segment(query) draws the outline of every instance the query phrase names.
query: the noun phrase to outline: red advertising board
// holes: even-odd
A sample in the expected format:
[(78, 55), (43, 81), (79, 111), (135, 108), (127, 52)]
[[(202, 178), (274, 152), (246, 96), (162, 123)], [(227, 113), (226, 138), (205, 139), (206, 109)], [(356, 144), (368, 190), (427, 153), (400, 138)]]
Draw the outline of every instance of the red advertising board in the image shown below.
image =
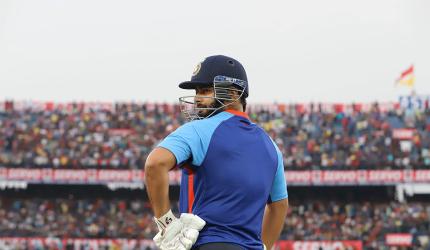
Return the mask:
[(359, 250), (363, 249), (361, 241), (279, 241), (274, 245), (274, 250), (341, 250), (348, 249), (355, 250)]
[[(89, 250), (110, 249), (127, 249), (131, 250), (150, 249), (157, 249), (153, 241), (148, 239), (99, 239), (77, 238), (49, 238), (35, 237), (31, 238), (15, 237), (0, 237), (0, 249), (26, 249), (30, 250), (47, 249), (65, 250), (66, 249), (85, 249)], [(273, 248), (273, 250), (342, 250), (346, 249), (357, 250), (362, 250), (362, 241), (278, 241)]]
[(49, 249), (61, 250), (72, 249), (101, 250), (99, 249), (128, 249), (132, 250), (149, 249), (157, 249), (153, 241), (148, 239), (99, 239), (77, 238), (39, 238), (35, 237), (31, 238), (13, 237), (0, 237), (0, 249), (26, 249), (30, 250)]
[[(287, 183), (292, 186), (307, 185), (379, 185), (389, 185), (403, 183), (430, 183), (430, 170), (374, 170), (330, 171), (321, 171), (315, 170), (313, 171), (285, 171)], [(24, 181), (30, 183), (37, 183), (62, 184), (66, 183), (73, 184), (96, 184), (119, 183), (127, 183), (144, 182), (144, 172), (141, 170), (113, 170), (101, 169), (103, 170), (91, 169), (74, 170), (68, 169), (50, 169), (28, 168), (14, 168), (0, 167), (0, 182), (11, 181)], [(170, 185), (179, 185), (181, 176), (181, 171), (169, 171)]]
[(312, 171), (286, 171), (286, 180), (289, 185), (386, 185), (402, 183), (426, 183), (430, 182), (430, 170), (356, 170), (334, 171), (321, 171), (316, 170)]

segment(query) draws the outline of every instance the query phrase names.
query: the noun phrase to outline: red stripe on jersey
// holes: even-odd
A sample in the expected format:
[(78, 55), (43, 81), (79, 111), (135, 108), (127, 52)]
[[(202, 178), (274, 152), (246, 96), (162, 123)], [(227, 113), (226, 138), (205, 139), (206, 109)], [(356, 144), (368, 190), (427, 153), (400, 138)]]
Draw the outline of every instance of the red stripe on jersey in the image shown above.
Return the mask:
[(194, 201), (195, 197), (194, 196), (194, 171), (187, 162), (183, 166), (187, 171), (188, 177), (187, 177), (188, 195), (188, 213), (192, 213), (192, 208)]
[(194, 173), (191, 172), (188, 176), (188, 213), (192, 213), (192, 209), (194, 201)]

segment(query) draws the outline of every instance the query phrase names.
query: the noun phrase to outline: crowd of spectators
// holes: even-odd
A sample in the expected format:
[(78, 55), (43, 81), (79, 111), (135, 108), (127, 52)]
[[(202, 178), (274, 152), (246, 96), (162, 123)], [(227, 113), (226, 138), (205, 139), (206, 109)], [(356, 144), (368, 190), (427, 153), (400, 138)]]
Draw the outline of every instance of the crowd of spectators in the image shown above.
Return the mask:
[[(22, 109), (11, 108), (0, 111), (0, 166), (15, 167), (91, 168), (138, 169), (142, 167), (149, 152), (164, 137), (185, 122), (178, 106), (165, 104), (152, 105), (127, 103), (114, 105), (112, 109), (83, 109), (78, 106), (67, 109), (52, 108), (39, 110), (30, 108)], [(284, 156), (285, 169), (391, 169), (430, 168), (430, 109), (408, 109), (398, 107), (381, 111), (376, 102), (369, 110), (350, 109), (325, 111), (318, 105), (303, 111), (296, 108), (282, 109), (254, 109), (250, 105), (249, 112), (252, 121), (258, 124), (268, 132), (279, 146)], [(410, 138), (397, 139), (394, 135), (394, 129), (411, 129)]]
[(326, 240), (361, 240), (365, 246), (377, 247), (385, 242), (385, 235), (392, 233), (405, 233), (414, 235), (414, 245), (424, 244), (417, 241), (422, 237), (430, 236), (430, 204), (424, 203), (400, 203), (396, 202), (386, 203), (349, 203), (327, 202), (311, 202), (307, 201), (302, 204), (298, 204), (290, 208), (281, 237), (281, 239), (292, 240), (309, 240), (313, 241)]
[[(318, 109), (310, 112), (275, 112), (261, 111), (250, 115), (254, 120), (261, 125), (275, 140), (283, 152), (284, 158), (284, 164), (287, 169), (357, 169), (430, 168), (430, 110), (406, 109), (399, 108), (381, 111), (375, 103), (369, 111), (357, 111), (341, 112), (337, 111), (325, 112)], [(394, 135), (395, 129), (411, 129), (410, 138), (397, 139)]]
[[(0, 237), (47, 237), (70, 238), (118, 238), (151, 239), (158, 231), (152, 220), (153, 216), (150, 209), (149, 203), (141, 200), (63, 199), (29, 199), (1, 198), (0, 203)], [(349, 203), (321, 201), (309, 201), (304, 204), (298, 204), (290, 208), (286, 218), (284, 228), (280, 240), (310, 241), (361, 240), (365, 246), (375, 246), (383, 244), (386, 233), (408, 233), (413, 235), (415, 244), (423, 244), (415, 241), (421, 236), (430, 236), (430, 204), (426, 203)], [(177, 204), (172, 202), (173, 210), (177, 211)]]
[(36, 111), (32, 109), (19, 110), (11, 110), (0, 113), (0, 164), (5, 166), (30, 167), (77, 168), (114, 168), (137, 169), (142, 167), (147, 155), (156, 143), (175, 128), (184, 122), (177, 108), (167, 105), (158, 105), (151, 109), (147, 109), (146, 105), (128, 104), (121, 105), (117, 104), (114, 110), (104, 110), (84, 111), (79, 108), (66, 111), (57, 109)]
[(153, 216), (151, 212), (149, 203), (137, 200), (131, 200), (71, 199), (6, 199), (4, 198), (0, 200), (0, 237), (51, 237), (74, 238), (132, 238), (151, 239), (158, 230), (153, 222)]

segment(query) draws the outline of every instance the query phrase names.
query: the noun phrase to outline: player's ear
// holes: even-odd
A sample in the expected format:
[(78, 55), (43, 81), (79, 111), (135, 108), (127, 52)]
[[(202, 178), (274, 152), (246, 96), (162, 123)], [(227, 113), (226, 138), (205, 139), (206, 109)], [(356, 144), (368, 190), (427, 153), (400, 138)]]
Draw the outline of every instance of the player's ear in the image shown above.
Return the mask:
[(230, 97), (231, 95), (231, 99), (234, 99), (235, 100), (239, 98), (240, 96), (240, 90), (236, 89), (230, 89), (229, 92)]

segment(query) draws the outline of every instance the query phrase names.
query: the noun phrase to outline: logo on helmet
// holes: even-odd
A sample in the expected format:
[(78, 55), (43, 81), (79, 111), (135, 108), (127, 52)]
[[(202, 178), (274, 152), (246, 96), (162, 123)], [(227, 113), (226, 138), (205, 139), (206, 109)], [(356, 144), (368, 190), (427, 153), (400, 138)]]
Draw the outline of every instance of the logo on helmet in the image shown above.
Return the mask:
[(195, 76), (198, 74), (201, 68), (201, 62), (197, 64), (194, 70), (192, 75)]

